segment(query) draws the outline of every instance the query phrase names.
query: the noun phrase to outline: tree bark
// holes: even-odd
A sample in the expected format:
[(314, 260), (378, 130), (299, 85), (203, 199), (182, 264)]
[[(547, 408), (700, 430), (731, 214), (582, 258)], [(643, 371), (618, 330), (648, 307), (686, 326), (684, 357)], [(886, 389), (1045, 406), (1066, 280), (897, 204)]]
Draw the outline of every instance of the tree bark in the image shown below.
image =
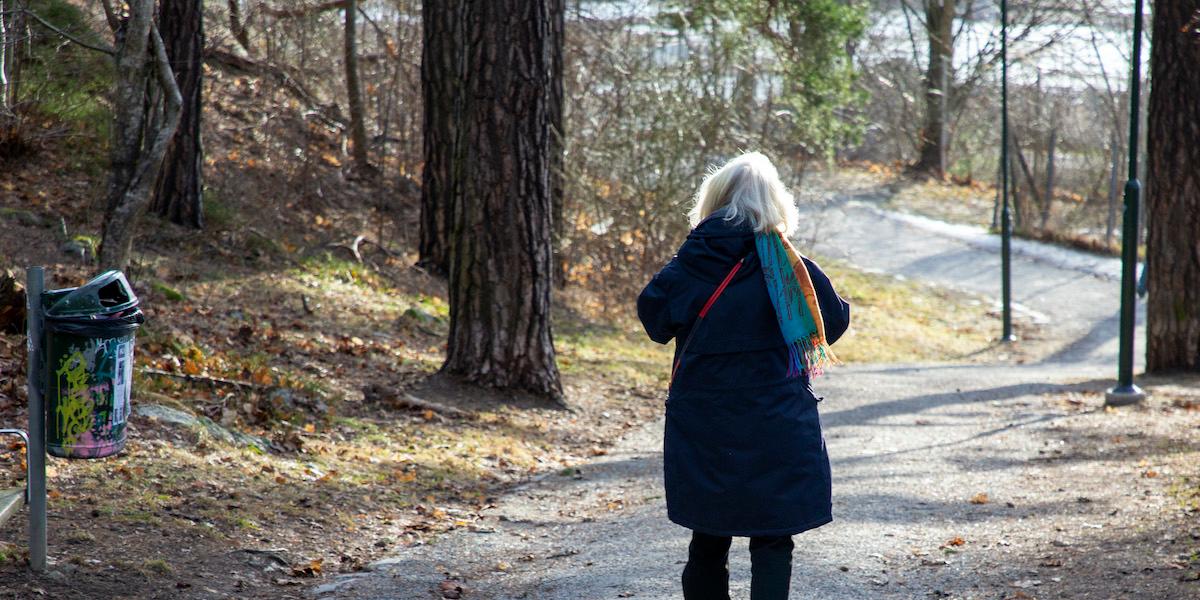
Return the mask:
[(127, 2), (127, 15), (114, 33), (116, 67), (112, 105), (114, 109), (110, 155), (110, 173), (99, 257), (100, 266), (105, 269), (123, 269), (128, 265), (138, 221), (148, 207), (150, 194), (168, 144), (177, 126), (182, 106), (182, 98), (170, 67), (165, 46), (154, 24), (154, 0), (132, 0)]
[(179, 126), (166, 152), (150, 210), (177, 224), (203, 229), (203, 148), (201, 136), (202, 113), (202, 58), (204, 41), (201, 0), (178, 0), (173, 2), (162, 2), (159, 12), (159, 25), (183, 103)]
[(1200, 169), (1200, 147), (1195, 143), (1200, 137), (1200, 79), (1195, 76), (1196, 67), (1200, 64), (1200, 0), (1159, 0), (1154, 3), (1151, 52), (1151, 88), (1148, 111), (1147, 145), (1148, 151), (1148, 233), (1147, 248), (1149, 297), (1147, 304), (1147, 372), (1200, 371)]
[(358, 11), (358, 0), (346, 0), (344, 27), (344, 63), (350, 118), (350, 130), (355, 167), (359, 173), (366, 174), (374, 170), (369, 160), (367, 137), (365, 127), (365, 113), (361, 88), (358, 72), (356, 16)]
[(452, 208), (449, 262), (450, 331), (444, 372), (464, 376), (470, 381), (489, 386), (526, 390), (562, 403), (563, 392), (555, 360), (550, 321), (552, 278), (552, 126), (554, 41), (551, 31), (555, 1), (549, 0), (467, 0), (461, 46), (465, 51), (465, 86), (454, 160), (464, 166)]
[(956, 0), (925, 0), (925, 21), (929, 56), (925, 82), (926, 96), (926, 106), (925, 123), (920, 135), (919, 158), (912, 170), (938, 178), (944, 177), (947, 164), (948, 137), (947, 133), (948, 103), (953, 76), (953, 23), (956, 11)]
[(564, 91), (563, 87), (565, 31), (565, 0), (549, 0), (550, 24), (547, 41), (551, 50), (550, 114), (551, 130), (550, 167), (552, 207), (554, 266), (555, 283), (560, 287), (565, 286), (568, 267), (565, 255), (566, 233), (565, 225), (564, 158), (565, 141), (564, 120)]
[(243, 19), (241, 12), (240, 0), (227, 0), (229, 23), (230, 29), (234, 38), (243, 49), (250, 55), (251, 49), (246, 23)]
[(422, 9), (423, 39), (421, 76), (424, 110), (424, 133), (423, 144), (425, 161), (422, 176), (421, 204), (418, 265), (435, 274), (445, 276), (448, 272), (448, 234), (450, 210), (455, 193), (454, 184), (462, 177), (454, 171), (456, 166), (457, 126), (462, 116), (463, 86), (466, 74), (464, 64), (466, 35), (464, 31), (466, 0), (424, 0)]

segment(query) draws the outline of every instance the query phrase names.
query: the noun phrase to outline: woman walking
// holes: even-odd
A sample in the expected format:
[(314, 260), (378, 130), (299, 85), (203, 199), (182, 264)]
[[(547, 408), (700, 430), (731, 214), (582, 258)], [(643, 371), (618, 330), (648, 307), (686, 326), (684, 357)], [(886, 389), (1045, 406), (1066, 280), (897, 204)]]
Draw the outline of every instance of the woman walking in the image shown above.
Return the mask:
[(830, 469), (810, 380), (833, 358), (829, 348), (849, 326), (849, 307), (815, 263), (799, 255), (788, 240), (799, 220), (797, 208), (770, 161), (760, 153), (748, 153), (732, 160), (703, 180), (689, 215), (693, 229), (674, 258), (651, 281), (638, 298), (638, 314), (651, 340), (664, 344), (675, 338), (676, 347), (666, 411), (664, 473), (669, 519), (694, 531), (682, 580), (685, 600), (728, 599), (728, 553), (733, 536), (750, 538), (752, 600), (787, 599), (791, 572), (792, 536), (832, 521)]

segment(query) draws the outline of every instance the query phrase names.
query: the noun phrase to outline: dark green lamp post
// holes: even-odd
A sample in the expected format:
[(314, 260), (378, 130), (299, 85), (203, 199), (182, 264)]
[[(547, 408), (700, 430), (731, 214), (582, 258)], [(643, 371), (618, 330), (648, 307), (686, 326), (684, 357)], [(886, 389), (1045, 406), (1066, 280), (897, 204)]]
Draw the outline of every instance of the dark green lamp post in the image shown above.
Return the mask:
[(1012, 220), (1009, 202), (1009, 181), (1010, 173), (1009, 156), (1008, 101), (1007, 52), (1007, 0), (1001, 0), (1001, 42), (1002, 86), (1001, 101), (1002, 105), (1001, 150), (1002, 203), (1001, 220), (1002, 299), (1002, 331), (1001, 342), (1011, 342), (1015, 340), (1012, 324), (1011, 287), (1011, 250)]
[(1139, 402), (1145, 398), (1145, 393), (1133, 383), (1134, 337), (1136, 300), (1135, 295), (1138, 234), (1139, 228), (1139, 209), (1142, 187), (1138, 177), (1138, 142), (1140, 87), (1141, 46), (1143, 22), (1143, 0), (1135, 0), (1132, 62), (1131, 69), (1128, 178), (1124, 191), (1122, 242), (1122, 269), (1118, 384), (1106, 392), (1106, 405), (1113, 406), (1127, 405)]

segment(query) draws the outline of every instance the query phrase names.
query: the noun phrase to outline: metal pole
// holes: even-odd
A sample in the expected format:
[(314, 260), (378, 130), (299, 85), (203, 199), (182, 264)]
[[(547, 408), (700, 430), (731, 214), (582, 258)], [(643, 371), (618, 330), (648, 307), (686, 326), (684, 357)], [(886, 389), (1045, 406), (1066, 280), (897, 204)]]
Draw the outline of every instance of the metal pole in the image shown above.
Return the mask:
[(45, 432), (45, 411), (40, 364), (42, 349), (42, 319), (41, 298), (44, 287), (44, 267), (29, 267), (26, 271), (28, 374), (27, 378), (29, 443), (27, 447), (29, 522), (29, 536), (30, 566), (34, 572), (44, 572), (47, 567), (47, 510)]
[(1001, 341), (1010, 342), (1015, 340), (1012, 325), (1011, 286), (1011, 249), (1012, 221), (1009, 203), (1009, 187), (1010, 171), (1008, 113), (1007, 27), (1008, 23), (1007, 12), (1007, 0), (1001, 0), (1001, 15), (1002, 91), (1001, 95), (1002, 109), (1001, 171), (1002, 187), (1001, 234), (1002, 284), (1002, 332)]
[(1138, 159), (1141, 47), (1143, 20), (1143, 0), (1135, 0), (1132, 64), (1131, 66), (1129, 139), (1128, 152), (1129, 156), (1128, 179), (1125, 186), (1122, 232), (1122, 265), (1118, 385), (1106, 392), (1106, 405), (1117, 406), (1137, 403), (1145, 398), (1145, 393), (1133, 383), (1134, 338), (1136, 301), (1135, 297), (1139, 210), (1142, 187), (1138, 177)]

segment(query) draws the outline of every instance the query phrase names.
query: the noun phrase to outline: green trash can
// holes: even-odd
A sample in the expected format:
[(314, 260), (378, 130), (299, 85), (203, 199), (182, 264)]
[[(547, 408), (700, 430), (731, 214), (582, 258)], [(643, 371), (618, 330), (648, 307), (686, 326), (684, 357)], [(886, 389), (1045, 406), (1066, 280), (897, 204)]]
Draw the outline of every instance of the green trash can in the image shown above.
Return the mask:
[(45, 291), (42, 297), (44, 316), (44, 349), (42, 369), (45, 376), (46, 448), (50, 455), (66, 458), (102, 458), (119, 453), (126, 443), (126, 425), (130, 410), (134, 341), (137, 328), (145, 321), (138, 300), (124, 275), (118, 271), (107, 271), (79, 288)]

